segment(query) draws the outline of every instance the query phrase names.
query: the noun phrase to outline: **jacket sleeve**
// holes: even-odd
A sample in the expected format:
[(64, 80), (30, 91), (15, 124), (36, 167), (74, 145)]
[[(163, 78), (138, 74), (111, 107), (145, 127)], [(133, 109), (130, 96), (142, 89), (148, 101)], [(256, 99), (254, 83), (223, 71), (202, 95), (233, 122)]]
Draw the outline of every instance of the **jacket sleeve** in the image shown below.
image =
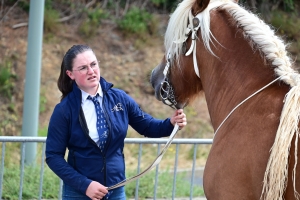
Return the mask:
[(143, 111), (142, 110), (136, 102), (128, 95), (127, 94), (129, 102), (127, 106), (128, 110), (129, 120), (129, 125), (139, 133), (145, 136), (146, 137), (153, 138), (157, 138), (170, 136), (174, 127), (171, 123), (169, 118), (163, 120), (154, 118), (149, 114)]
[(49, 122), (48, 133), (46, 141), (46, 162), (51, 170), (58, 176), (68, 185), (80, 191), (85, 194), (89, 184), (93, 181), (80, 174), (72, 167), (68, 164), (64, 158), (69, 139), (70, 131), (70, 119), (66, 115), (62, 106), (59, 103), (55, 108)]

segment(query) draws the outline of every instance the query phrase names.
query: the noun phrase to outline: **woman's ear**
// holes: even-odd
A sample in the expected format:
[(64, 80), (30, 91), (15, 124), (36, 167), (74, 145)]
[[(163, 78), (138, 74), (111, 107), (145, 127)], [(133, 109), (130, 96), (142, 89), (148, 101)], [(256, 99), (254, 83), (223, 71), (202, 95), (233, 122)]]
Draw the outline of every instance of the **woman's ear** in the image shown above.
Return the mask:
[(72, 80), (74, 80), (75, 79), (73, 74), (72, 71), (67, 70), (66, 73), (70, 78)]

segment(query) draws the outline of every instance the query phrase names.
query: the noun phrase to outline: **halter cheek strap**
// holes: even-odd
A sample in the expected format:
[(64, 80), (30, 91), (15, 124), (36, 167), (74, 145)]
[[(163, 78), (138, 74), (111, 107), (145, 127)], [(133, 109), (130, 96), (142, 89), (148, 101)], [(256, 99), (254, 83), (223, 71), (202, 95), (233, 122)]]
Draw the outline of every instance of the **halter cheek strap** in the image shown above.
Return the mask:
[[(189, 49), (185, 54), (185, 56), (187, 56), (191, 55), (192, 52), (193, 54), (193, 56), (194, 70), (197, 76), (200, 78), (199, 68), (198, 67), (196, 55), (196, 45), (197, 33), (200, 27), (200, 23), (199, 14), (198, 15), (194, 17), (190, 10), (189, 17), (189, 24), (185, 32), (185, 36), (183, 41), (174, 41), (174, 43), (180, 43), (185, 44), (191, 33), (191, 38), (192, 40), (191, 45)], [(168, 53), (168, 57), (169, 55), (170, 53)], [(170, 50), (168, 51), (170, 52)]]

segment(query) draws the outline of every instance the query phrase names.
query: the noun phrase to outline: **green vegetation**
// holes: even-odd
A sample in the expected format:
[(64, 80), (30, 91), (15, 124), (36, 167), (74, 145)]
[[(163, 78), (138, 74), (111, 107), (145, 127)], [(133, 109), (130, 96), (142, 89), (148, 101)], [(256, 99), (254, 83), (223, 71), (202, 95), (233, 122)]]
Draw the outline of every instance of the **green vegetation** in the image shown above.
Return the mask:
[(59, 28), (59, 25), (57, 21), (58, 21), (59, 17), (59, 12), (51, 8), (47, 9), (45, 9), (44, 14), (44, 29), (46, 33), (52, 33), (56, 32)]
[(41, 90), (40, 95), (39, 111), (41, 113), (45, 112), (46, 109), (47, 99), (45, 95), (45, 90)]
[(11, 99), (15, 86), (14, 81), (17, 77), (14, 73), (12, 67), (12, 61), (10, 60), (6, 60), (2, 63), (0, 63), (0, 94), (5, 97)]
[(38, 136), (41, 137), (46, 137), (47, 136), (48, 126), (44, 126), (46, 127), (39, 128), (38, 132)]
[(288, 10), (293, 11), (295, 8), (295, 4), (294, 0), (283, 0), (285, 10)]
[[(18, 3), (19, 7), (21, 8), (28, 13), (29, 13), (30, 4), (29, 0), (20, 0)], [(15, 3), (15, 0), (8, 0), (11, 2)]]
[[(35, 166), (26, 166), (24, 170), (24, 175), (22, 193), (22, 199), (38, 199), (39, 193), (40, 183), (39, 185), (40, 177), (40, 168)], [(10, 167), (6, 167), (4, 172), (3, 187), (3, 194), (2, 199), (18, 199), (19, 194), (20, 176), (20, 167), (16, 165), (11, 165)], [(48, 199), (54, 198), (57, 199), (59, 190), (59, 180), (48, 167), (45, 167), (43, 178), (43, 185), (42, 189), (43, 193), (43, 198)]]
[(300, 40), (300, 21), (299, 17), (295, 14), (293, 14), (287, 15), (285, 12), (281, 11), (274, 11), (272, 14), (271, 23), (274, 27), (278, 28), (279, 33), (282, 35), (284, 35), (290, 39), (296, 40), (294, 39), (296, 39)]
[[(42, 193), (42, 199), (58, 199), (60, 180), (49, 168), (45, 162), (44, 165), (44, 171), (41, 178), (41, 170), (42, 156), (43, 143), (39, 143), (37, 146), (37, 157), (35, 165), (25, 165), (24, 170), (22, 195), (22, 199), (38, 199), (40, 186), (40, 179), (43, 178)], [(20, 177), (20, 171), (21, 167), (20, 162), (20, 155), (22, 147), (20, 143), (15, 143), (7, 142), (5, 150), (5, 158), (4, 162), (5, 166), (3, 176), (3, 189), (2, 198), (6, 200), (18, 199), (19, 193)], [(156, 197), (159, 198), (168, 198), (172, 197), (173, 186), (173, 173), (169, 167), (174, 164), (175, 153), (175, 149), (174, 145), (171, 145), (165, 155), (163, 160), (161, 161), (158, 175)], [(154, 180), (155, 174), (155, 169), (152, 170), (139, 179), (139, 198), (144, 199), (147, 197), (153, 197), (155, 184)], [(190, 197), (191, 182), (185, 172), (177, 172), (175, 193), (177, 197)], [(126, 164), (126, 176), (129, 178), (137, 174), (136, 168), (137, 166), (138, 150), (136, 144), (127, 144), (125, 151), (130, 151), (130, 162)], [(157, 155), (156, 148), (152, 144), (143, 145), (143, 147), (141, 171), (148, 167)], [(133, 181), (125, 186), (127, 198), (134, 198), (135, 195), (136, 181)], [(198, 197), (204, 195), (202, 187), (198, 185), (193, 185), (193, 196)], [(39, 130), (39, 136), (45, 136), (48, 127)], [(185, 161), (191, 169), (192, 163), (192, 158)], [(180, 152), (185, 152), (185, 145), (180, 145)], [(197, 147), (201, 157), (202, 146), (201, 144), (201, 148)], [(0, 154), (2, 154), (3, 148), (0, 149)], [(190, 151), (186, 153), (192, 154)]]
[[(26, 166), (24, 170), (23, 186), (22, 191), (22, 199), (38, 199), (39, 195), (40, 183), (40, 166)], [(11, 165), (6, 167), (4, 173), (3, 190), (3, 194), (2, 198), (7, 200), (10, 199), (19, 199), (20, 171), (20, 166), (16, 165)], [(43, 172), (42, 199), (58, 199), (59, 191), (60, 180), (45, 164), (44, 174)], [(159, 173), (158, 178), (156, 198), (163, 198), (172, 197), (172, 192), (173, 174), (169, 171), (166, 171)], [(139, 199), (143, 199), (148, 198), (153, 196), (154, 190), (154, 184), (155, 170), (152, 170), (147, 174), (139, 180)], [(189, 180), (186, 179), (186, 173), (181, 173), (177, 175), (176, 182), (176, 197), (186, 197), (190, 196), (190, 188), (191, 184)], [(125, 186), (126, 194), (127, 198), (134, 198), (136, 185), (136, 182), (134, 181)], [(193, 196), (196, 197), (202, 196), (204, 195), (202, 187), (197, 186), (193, 186)], [(131, 177), (137, 174), (132, 170), (127, 173), (127, 177)]]
[(152, 20), (152, 15), (144, 10), (140, 10), (139, 8), (135, 7), (134, 7), (128, 11), (123, 18), (119, 21), (118, 22), (119, 27), (123, 30), (128, 33), (140, 35), (147, 33), (149, 33), (149, 26)]
[[(172, 192), (173, 174), (169, 170), (158, 173), (158, 181), (156, 186), (157, 188), (156, 194), (156, 198), (168, 198), (172, 197)], [(155, 173), (154, 169), (140, 179), (139, 184), (139, 189), (138, 193), (139, 195), (139, 199), (150, 198), (154, 196), (154, 192), (155, 180), (154, 181)], [(176, 180), (176, 186), (175, 191), (176, 197), (190, 197), (190, 188), (191, 184), (189, 180), (186, 179), (186, 173), (177, 173)], [(127, 198), (134, 198), (136, 186), (136, 182), (134, 181), (125, 186), (125, 189)], [(204, 196), (204, 193), (202, 188), (198, 186), (193, 186), (193, 197), (197, 197)], [(126, 177), (131, 177), (137, 174), (135, 172), (129, 172)]]
[(87, 17), (80, 25), (78, 29), (80, 35), (84, 36), (82, 37), (90, 38), (96, 35), (97, 30), (101, 23), (101, 20), (106, 18), (108, 17), (108, 13), (100, 8), (96, 7), (97, 8), (89, 9), (85, 9), (84, 12), (87, 16)]
[(271, 23), (277, 30), (278, 34), (280, 34), (283, 38), (285, 40), (289, 43), (289, 50), (293, 55), (297, 55), (295, 56), (295, 61), (299, 63), (300, 63), (300, 57), (298, 56), (300, 53), (300, 20), (297, 14), (298, 13), (293, 13), (289, 14), (283, 11), (277, 10), (272, 13), (271, 22)]
[(278, 9), (278, 8), (286, 11), (287, 12), (292, 12), (295, 10), (296, 4), (297, 2), (294, 0), (240, 0), (239, 3), (248, 5), (249, 6), (253, 8), (255, 7), (259, 9), (256, 11), (260, 12), (263, 10), (268, 12), (273, 11)]
[[(5, 154), (3, 177), (2, 199), (8, 200), (12, 200), (19, 199), (19, 191), (21, 172), (20, 158), (21, 150), (21, 143), (11, 143), (6, 143)], [(38, 199), (40, 186), (41, 162), (42, 143), (37, 144), (37, 152), (38, 150), (36, 165), (25, 165), (24, 168), (22, 194), (22, 199)], [(43, 179), (42, 193), (44, 199), (57, 199), (59, 191), (59, 178), (48, 168), (47, 164), (44, 164), (44, 172), (42, 177)], [(3, 149), (1, 149), (0, 152), (2, 154)]]

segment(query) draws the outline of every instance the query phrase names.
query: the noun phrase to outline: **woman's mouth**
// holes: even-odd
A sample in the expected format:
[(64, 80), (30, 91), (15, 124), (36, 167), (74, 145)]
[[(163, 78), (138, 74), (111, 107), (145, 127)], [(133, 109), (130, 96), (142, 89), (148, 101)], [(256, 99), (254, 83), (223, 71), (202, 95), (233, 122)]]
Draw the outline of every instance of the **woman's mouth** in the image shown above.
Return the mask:
[(90, 80), (96, 79), (96, 76), (92, 76), (87, 79)]

